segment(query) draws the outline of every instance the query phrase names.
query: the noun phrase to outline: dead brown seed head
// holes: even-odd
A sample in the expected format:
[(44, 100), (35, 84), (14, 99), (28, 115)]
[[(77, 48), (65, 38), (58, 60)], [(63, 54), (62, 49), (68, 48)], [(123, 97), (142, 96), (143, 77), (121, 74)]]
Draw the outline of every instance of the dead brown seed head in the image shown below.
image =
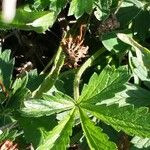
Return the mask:
[(67, 56), (66, 61), (66, 65), (72, 68), (73, 66), (73, 68), (77, 68), (79, 65), (79, 63), (81, 63), (83, 58), (87, 57), (89, 47), (84, 45), (84, 40), (82, 36), (83, 34), (83, 32), (81, 30), (83, 29), (81, 26), (80, 30), (80, 35), (79, 35), (76, 37), (75, 38), (70, 35), (68, 36), (70, 37), (66, 38), (63, 39), (61, 44), (63, 49)]

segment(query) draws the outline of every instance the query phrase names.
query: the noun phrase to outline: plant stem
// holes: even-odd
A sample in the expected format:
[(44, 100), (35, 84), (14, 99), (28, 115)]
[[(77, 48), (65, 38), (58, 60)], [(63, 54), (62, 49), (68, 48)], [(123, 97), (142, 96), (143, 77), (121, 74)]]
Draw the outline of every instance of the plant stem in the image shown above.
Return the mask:
[(40, 98), (42, 95), (42, 94), (47, 92), (51, 89), (55, 82), (64, 63), (65, 58), (65, 54), (63, 53), (62, 48), (60, 45), (59, 48), (55, 57), (53, 67), (51, 69), (50, 73), (49, 73), (41, 84), (35, 92), (34, 90), (32, 97), (36, 98)]
[(103, 47), (95, 53), (89, 58), (86, 60), (86, 61), (80, 68), (75, 76), (74, 83), (74, 88), (73, 86), (74, 90), (74, 99), (77, 100), (78, 99), (80, 94), (79, 93), (79, 86), (81, 77), (84, 72), (88, 67), (92, 66), (94, 60), (98, 58), (103, 52), (105, 52), (106, 49)]
[(56, 56), (57, 55), (53, 56), (53, 57), (48, 63), (44, 69), (40, 74), (41, 75), (45, 73), (52, 64)]

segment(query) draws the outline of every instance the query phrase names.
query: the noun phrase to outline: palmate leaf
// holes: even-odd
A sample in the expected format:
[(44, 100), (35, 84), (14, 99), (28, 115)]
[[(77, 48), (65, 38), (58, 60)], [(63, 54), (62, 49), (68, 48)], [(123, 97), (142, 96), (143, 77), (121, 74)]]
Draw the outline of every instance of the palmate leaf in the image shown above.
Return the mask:
[(93, 4), (93, 0), (72, 0), (70, 6), (69, 10), (69, 14), (67, 15), (75, 15), (76, 19), (77, 18), (81, 17), (84, 13), (91, 13), (92, 12)]
[(125, 83), (129, 80), (130, 76), (128, 73), (127, 69), (124, 67), (120, 67), (120, 68), (116, 70), (112, 68), (108, 67), (106, 67), (99, 75), (95, 73), (93, 75), (90, 79), (88, 85), (84, 86), (83, 90), (82, 91), (81, 95), (79, 99), (79, 102), (84, 101), (92, 101), (93, 103), (100, 102), (100, 101), (114, 96), (115, 94), (116, 93), (121, 91), (125, 89), (124, 83)]
[(36, 149), (39, 150), (66, 150), (66, 148), (70, 142), (70, 138), (69, 137), (72, 133), (72, 129), (74, 122), (75, 109), (74, 109), (68, 114), (70, 115), (68, 115), (61, 121), (59, 123), (49, 134), (43, 143), (44, 144), (42, 144)]
[(139, 108), (135, 108), (131, 105), (119, 108), (117, 105), (112, 105), (108, 106), (104, 105), (92, 105), (88, 103), (84, 103), (79, 106), (85, 109), (90, 112), (99, 119), (103, 121), (107, 124), (112, 126), (112, 127), (118, 131), (120, 131), (121, 130), (130, 135), (135, 135), (145, 137), (150, 137), (150, 115), (148, 112), (148, 108), (143, 107)]
[(90, 120), (84, 112), (80, 108), (79, 113), (80, 111), (80, 116), (82, 128), (86, 137), (88, 144), (91, 150), (115, 150), (117, 149), (115, 144), (112, 142), (108, 140), (108, 136), (104, 133), (102, 133), (102, 129), (100, 127), (96, 127), (93, 122), (90, 121)]
[(55, 95), (44, 95), (43, 98), (45, 99), (37, 99), (29, 100), (24, 102), (25, 108), (24, 108), (21, 110), (23, 115), (33, 117), (38, 117), (46, 115), (47, 116), (64, 111), (69, 110), (74, 107), (74, 103), (72, 98), (60, 92), (56, 92)]

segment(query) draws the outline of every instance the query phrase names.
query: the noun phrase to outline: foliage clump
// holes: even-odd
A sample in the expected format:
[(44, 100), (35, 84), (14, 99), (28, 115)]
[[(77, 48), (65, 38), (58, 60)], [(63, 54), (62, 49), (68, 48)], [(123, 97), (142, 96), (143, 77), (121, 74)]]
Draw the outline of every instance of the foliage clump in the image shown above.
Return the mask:
[[(5, 23), (2, 16), (0, 20), (1, 40), (0, 63), (0, 149), (9, 145), (9, 148), (27, 149), (26, 148), (41, 150), (63, 150), (76, 148), (77, 149), (106, 150), (129, 149), (149, 149), (150, 145), (150, 115), (149, 111), (150, 99), (150, 37), (149, 30), (150, 26), (149, 22), (149, 1), (131, 0), (118, 1), (114, 0), (74, 0), (70, 1), (64, 0), (36, 0), (30, 1), (26, 0), (20, 2), (16, 9), (16, 14), (13, 20), (8, 23)], [(48, 46), (52, 42), (52, 47), (47, 51), (43, 45)], [(10, 41), (16, 41), (15, 48)], [(42, 64), (42, 69), (37, 67)], [(51, 38), (52, 41), (47, 40)]]

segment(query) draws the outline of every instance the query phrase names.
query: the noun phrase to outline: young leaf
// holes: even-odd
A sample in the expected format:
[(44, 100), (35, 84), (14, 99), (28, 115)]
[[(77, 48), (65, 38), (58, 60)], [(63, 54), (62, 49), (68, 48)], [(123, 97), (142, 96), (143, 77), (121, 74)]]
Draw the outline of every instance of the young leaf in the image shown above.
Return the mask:
[(93, 0), (72, 0), (70, 6), (69, 11), (69, 15), (75, 15), (76, 19), (77, 18), (81, 17), (84, 13), (88, 13), (88, 14), (92, 12), (93, 2)]
[[(99, 74), (101, 75), (97, 75), (95, 72), (93, 75), (90, 79), (90, 80), (87, 86), (84, 86), (83, 90), (82, 91), (81, 95), (79, 99), (79, 103), (81, 101), (93, 101), (93, 103), (99, 102), (104, 99), (101, 97), (105, 97), (105, 99), (112, 97), (116, 94), (115, 93), (119, 92), (125, 89), (125, 88), (124, 84), (128, 81), (129, 77), (130, 77), (127, 70), (126, 71), (125, 67), (120, 67), (119, 69), (115, 70), (109, 67), (107, 67)], [(98, 99), (94, 97), (96, 97), (97, 95)]]
[(13, 69), (14, 63), (14, 59), (12, 59), (11, 61), (10, 56), (11, 51), (10, 50), (6, 50), (3, 52), (0, 51), (0, 79), (3, 84), (7, 90), (9, 89), (11, 82)]
[(90, 121), (90, 120), (84, 112), (80, 108), (79, 113), (80, 111), (80, 116), (82, 128), (86, 137), (88, 144), (91, 150), (115, 150), (117, 149), (115, 144), (113, 142), (109, 141), (107, 135), (104, 133), (102, 133), (102, 129), (100, 127), (96, 127), (93, 122)]
[(74, 123), (74, 119), (75, 109), (73, 109), (70, 113), (69, 115), (68, 115), (61, 121), (59, 123), (49, 134), (43, 143), (44, 144), (42, 144), (36, 149), (39, 150), (66, 150), (66, 148), (70, 142), (69, 136), (72, 134), (72, 128)]
[(148, 108), (143, 107), (139, 108), (134, 108), (131, 104), (130, 106), (120, 107), (120, 108), (116, 105), (112, 105), (108, 106), (104, 105), (92, 105), (88, 103), (83, 103), (85, 104), (81, 104), (81, 107), (89, 111), (95, 116), (111, 126), (118, 131), (122, 130), (123, 131), (130, 135), (135, 135), (145, 137), (150, 137), (150, 115), (148, 112)]
[(44, 99), (37, 99), (29, 100), (24, 102), (25, 108), (22, 109), (22, 114), (26, 116), (34, 117), (38, 117), (46, 115), (47, 116), (64, 111), (69, 110), (74, 107), (73, 99), (66, 95), (59, 92), (60, 93), (55, 93), (55, 95), (43, 95)]

